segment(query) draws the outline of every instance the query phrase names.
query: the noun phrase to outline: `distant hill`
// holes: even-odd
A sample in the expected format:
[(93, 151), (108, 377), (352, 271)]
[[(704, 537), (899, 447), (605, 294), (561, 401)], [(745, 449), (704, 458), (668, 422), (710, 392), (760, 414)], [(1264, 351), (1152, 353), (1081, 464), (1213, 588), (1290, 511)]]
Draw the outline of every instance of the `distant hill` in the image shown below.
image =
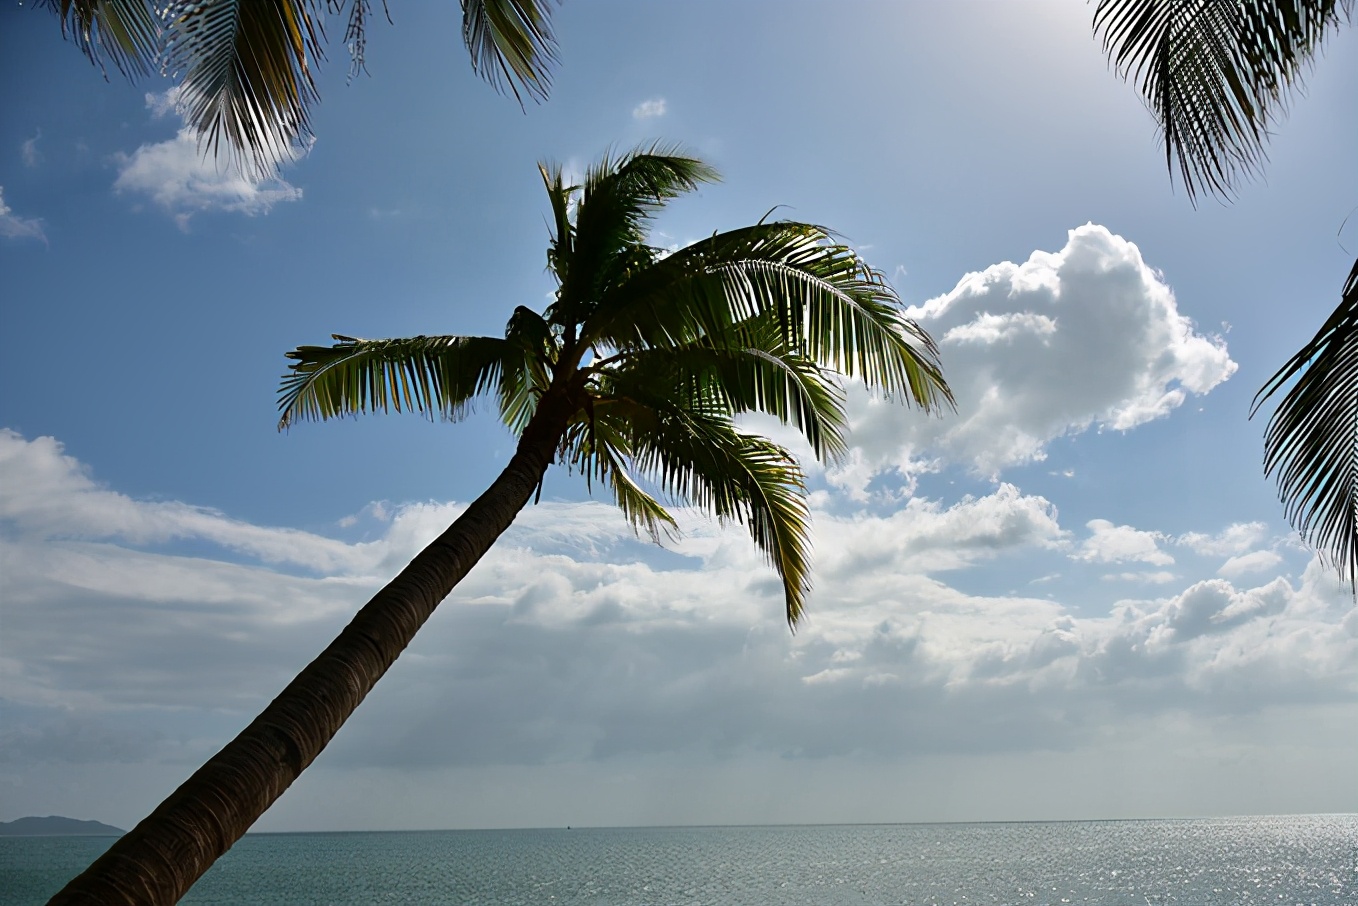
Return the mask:
[(100, 836), (121, 835), (126, 832), (119, 828), (91, 820), (80, 820), (56, 816), (46, 817), (25, 817), (9, 822), (0, 822), (0, 836)]

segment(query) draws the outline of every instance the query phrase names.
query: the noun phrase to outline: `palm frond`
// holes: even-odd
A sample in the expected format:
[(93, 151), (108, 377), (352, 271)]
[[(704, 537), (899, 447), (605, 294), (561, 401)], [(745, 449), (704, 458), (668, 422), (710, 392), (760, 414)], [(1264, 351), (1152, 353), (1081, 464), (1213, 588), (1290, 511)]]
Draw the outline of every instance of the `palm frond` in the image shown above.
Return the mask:
[(667, 202), (719, 177), (715, 170), (694, 157), (685, 155), (680, 147), (657, 143), (624, 153), (617, 158), (607, 155), (587, 171), (576, 207), (570, 270), (561, 287), (561, 302), (547, 313), (550, 321), (561, 324), (577, 324), (585, 319), (606, 287), (615, 285), (631, 272), (642, 270), (654, 263), (656, 253), (645, 244), (647, 222)]
[(867, 386), (898, 395), (928, 411), (953, 402), (939, 365), (936, 347), (929, 335), (902, 314), (899, 301), (883, 276), (847, 247), (834, 242), (826, 229), (809, 224), (778, 221), (719, 234), (678, 251), (631, 277), (605, 295), (583, 334), (588, 341), (623, 349), (691, 343), (695, 337), (726, 332), (737, 324), (768, 315), (776, 319), (788, 347), (819, 366), (863, 381)]
[(105, 60), (110, 61), (125, 76), (132, 77), (144, 75), (153, 70), (160, 55), (160, 18), (155, 6), (150, 0), (39, 0), (39, 4), (55, 12), (60, 18), (63, 36), (69, 36), (91, 61), (102, 68)]
[(213, 0), (209, 2), (174, 0), (166, 15), (166, 69), (173, 75), (184, 72), (179, 100), (185, 120), (215, 154), (225, 140), (227, 151), (262, 173), (269, 173), (278, 162), (292, 158), (298, 142), (311, 136), (309, 108), (318, 98), (312, 69), (322, 59), (319, 0), (276, 0), (262, 3), (249, 0)]
[(452, 420), (461, 419), (475, 397), (494, 391), (523, 353), (500, 338), (453, 336), (422, 336), (406, 339), (369, 340), (333, 335), (338, 342), (331, 346), (302, 346), (289, 353), (291, 373), (283, 377), (279, 392), (280, 430), (299, 420), (323, 420), (362, 412), (415, 411)]
[(1289, 522), (1352, 586), (1358, 578), (1358, 262), (1357, 258), (1343, 288), (1340, 304), (1318, 332), (1256, 394), (1251, 411), (1251, 418), (1263, 403), (1295, 377), (1297, 382), (1288, 390), (1270, 418), (1265, 433), (1265, 474), (1275, 475)]
[(1265, 146), (1271, 125), (1285, 114), (1289, 91), (1298, 87), (1325, 34), (1340, 23), (1341, 14), (1352, 18), (1353, 0), (1099, 0), (1092, 25), (1120, 76), (1136, 83), (1160, 128), (1169, 170), (1177, 168), (1190, 199), (1203, 192), (1229, 199), (1238, 180), (1256, 175), (1266, 158)]
[(551, 0), (462, 0), (463, 36), (471, 56), (473, 69), (501, 92), (507, 88), (522, 103), (521, 89), (535, 100), (544, 100), (550, 91), (551, 67), (558, 62), (556, 41), (550, 25)]
[(677, 523), (665, 507), (640, 486), (626, 465), (631, 453), (627, 438), (608, 417), (596, 418), (593, 405), (589, 412), (583, 413), (568, 429), (563, 442), (563, 459), (573, 470), (581, 473), (589, 486), (596, 480), (607, 483), (613, 494), (615, 502), (633, 528), (639, 533), (643, 531), (657, 544), (663, 537), (673, 539), (679, 535)]
[(599, 393), (638, 397), (664, 393), (697, 402), (702, 397), (719, 397), (722, 406), (732, 414), (763, 412), (800, 431), (812, 448), (814, 455), (823, 462), (837, 462), (847, 453), (847, 422), (843, 394), (831, 375), (810, 360), (788, 349), (771, 318), (738, 326), (731, 338), (707, 336), (689, 345), (676, 348), (654, 347), (619, 354), (606, 373), (599, 376)]
[(523, 431), (535, 411), (539, 395), (547, 389), (552, 379), (551, 370), (558, 357), (558, 342), (549, 325), (539, 314), (523, 306), (517, 306), (507, 324), (505, 341), (507, 345), (505, 364), (501, 371), (497, 394), (502, 421), (517, 435)]
[(539, 169), (549, 196), (553, 214), (553, 221), (548, 256), (548, 266), (560, 285), (568, 279), (569, 265), (573, 255), (573, 241), (574, 229), (570, 216), (571, 199), (578, 187), (565, 185), (562, 167), (554, 163), (539, 163)]
[(801, 619), (810, 585), (810, 516), (806, 500), (804, 475), (791, 453), (771, 441), (737, 431), (723, 411), (709, 412), (681, 405), (672, 399), (658, 398), (647, 400), (617, 400), (596, 404), (596, 419), (620, 436), (633, 466), (654, 481), (668, 496), (712, 513), (721, 521), (741, 523), (783, 581), (786, 617), (791, 628)]

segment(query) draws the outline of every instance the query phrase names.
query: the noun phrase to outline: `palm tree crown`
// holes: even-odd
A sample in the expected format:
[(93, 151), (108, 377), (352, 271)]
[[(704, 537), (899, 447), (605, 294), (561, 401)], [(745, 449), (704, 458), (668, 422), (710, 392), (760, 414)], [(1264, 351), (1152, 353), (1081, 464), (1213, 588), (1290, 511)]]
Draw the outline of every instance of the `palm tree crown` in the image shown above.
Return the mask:
[(548, 265), (559, 286), (545, 313), (515, 308), (503, 337), (426, 336), (397, 340), (362, 340), (337, 335), (334, 346), (301, 346), (280, 391), (281, 428), (298, 421), (393, 408), (458, 420), (482, 394), (493, 397), (507, 426), (522, 434), (546, 397), (559, 398), (567, 410), (555, 451), (556, 461), (607, 488), (632, 524), (654, 537), (675, 529), (675, 521), (657, 497), (684, 501), (745, 526), (783, 580), (787, 621), (797, 624), (809, 585), (809, 531), (803, 474), (792, 454), (774, 442), (739, 429), (736, 418), (746, 412), (763, 412), (799, 429), (818, 458), (833, 461), (846, 450), (842, 375), (929, 410), (951, 400), (929, 336), (902, 315), (896, 297), (882, 276), (820, 226), (776, 220), (716, 235), (673, 253), (646, 243), (648, 220), (667, 201), (717, 176), (708, 165), (659, 146), (603, 160), (587, 172), (581, 186), (567, 185), (560, 166), (540, 167), (554, 214)]
[[(109, 62), (130, 78), (153, 71), (182, 78), (180, 106), (187, 123), (214, 153), (221, 148), (264, 173), (291, 157), (311, 136), (310, 109), (319, 99), (314, 75), (324, 56), (326, 14), (341, 16), (347, 21), (343, 39), (351, 54), (354, 73), (363, 69), (371, 0), (80, 0), (38, 0), (59, 15), (63, 29), (97, 66)], [(551, 0), (461, 0), (463, 19), (462, 33), (474, 70), (498, 89), (543, 100), (550, 87), (551, 66), (556, 62), (556, 43), (550, 24)]]

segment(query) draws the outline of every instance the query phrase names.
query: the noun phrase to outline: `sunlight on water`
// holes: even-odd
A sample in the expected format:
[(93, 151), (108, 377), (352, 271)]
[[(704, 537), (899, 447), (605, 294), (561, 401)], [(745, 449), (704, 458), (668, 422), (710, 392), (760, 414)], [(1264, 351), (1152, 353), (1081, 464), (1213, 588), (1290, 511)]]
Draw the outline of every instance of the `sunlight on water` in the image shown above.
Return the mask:
[[(1358, 816), (1015, 824), (613, 829), (254, 835), (244, 839), (181, 901), (189, 906), (308, 906), (357, 906), (361, 904), (594, 904), (598, 906), (705, 906), (719, 904), (905, 904), (925, 906), (1100, 904), (1106, 906), (1204, 906), (1269, 903), (1287, 906), (1352, 906), (1358, 902)], [(39, 904), (110, 842), (101, 838), (0, 838), (0, 903)]]

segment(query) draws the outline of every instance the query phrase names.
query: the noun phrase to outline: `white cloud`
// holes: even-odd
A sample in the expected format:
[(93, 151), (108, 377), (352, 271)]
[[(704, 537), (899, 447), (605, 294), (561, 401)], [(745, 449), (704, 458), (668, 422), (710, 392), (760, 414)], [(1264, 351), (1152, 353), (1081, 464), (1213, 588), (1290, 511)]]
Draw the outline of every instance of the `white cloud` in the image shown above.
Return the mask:
[(636, 106), (632, 112), (633, 118), (639, 120), (656, 118), (664, 116), (667, 111), (667, 101), (662, 97), (656, 97), (644, 101)]
[(355, 547), (296, 530), (264, 528), (233, 520), (215, 511), (178, 502), (137, 501), (98, 485), (78, 461), (64, 454), (61, 444), (49, 436), (29, 441), (9, 429), (0, 429), (0, 469), (8, 478), (0, 484), (0, 518), (24, 540), (85, 539), (150, 545), (183, 538), (205, 539), (269, 563), (294, 565), (326, 572), (354, 572), (377, 565), (364, 559), (362, 544)]
[(1244, 553), (1264, 540), (1267, 534), (1267, 528), (1262, 522), (1234, 523), (1215, 535), (1196, 532), (1186, 533), (1175, 539), (1175, 543), (1187, 547), (1195, 553), (1204, 556), (1222, 556), (1235, 555)]
[(8, 206), (3, 197), (3, 186), (0, 186), (0, 236), (14, 239), (31, 238), (47, 242), (41, 219), (24, 217), (17, 214)]
[(1106, 520), (1096, 519), (1086, 523), (1092, 534), (1082, 544), (1074, 558), (1092, 562), (1113, 563), (1136, 561), (1162, 566), (1174, 563), (1174, 557), (1159, 549), (1158, 543), (1164, 537), (1158, 533), (1143, 531), (1127, 526), (1117, 526)]
[(1205, 394), (1237, 369), (1221, 339), (1200, 335), (1178, 309), (1173, 292), (1143, 260), (1137, 246), (1092, 223), (1071, 231), (1066, 246), (1056, 253), (1034, 252), (1023, 265), (1005, 262), (965, 276), (952, 291), (908, 312), (939, 342), (945, 374), (957, 397), (958, 413), (935, 419), (907, 415), (855, 392), (850, 399), (854, 441), (873, 471), (930, 469), (952, 462), (991, 476), (1008, 467), (1043, 459), (1051, 440), (1093, 429), (1127, 430), (1169, 414), (1191, 394)]
[(21, 153), (22, 159), (26, 167), (33, 168), (41, 164), (43, 157), (41, 153), (38, 149), (37, 144), (41, 137), (41, 129), (34, 136), (24, 141), (21, 145)]
[(1229, 579), (1234, 579), (1247, 574), (1274, 571), (1282, 561), (1282, 557), (1273, 551), (1261, 550), (1232, 557), (1218, 569), (1218, 574)]
[(1140, 571), (1103, 575), (1102, 579), (1106, 581), (1120, 581), (1155, 584), (1166, 584), (1174, 581), (1179, 577), (1175, 574), (1167, 571)]
[[(114, 183), (114, 191), (147, 197), (177, 220), (182, 228), (186, 228), (193, 214), (208, 211), (239, 213), (251, 216), (266, 214), (278, 203), (301, 200), (302, 190), (290, 184), (275, 169), (262, 173), (245, 172), (238, 161), (207, 158), (190, 128), (181, 128), (173, 140), (143, 145), (131, 154), (117, 154), (118, 176)], [(147, 105), (157, 119), (177, 110), (177, 88), (163, 94), (146, 96)]]

